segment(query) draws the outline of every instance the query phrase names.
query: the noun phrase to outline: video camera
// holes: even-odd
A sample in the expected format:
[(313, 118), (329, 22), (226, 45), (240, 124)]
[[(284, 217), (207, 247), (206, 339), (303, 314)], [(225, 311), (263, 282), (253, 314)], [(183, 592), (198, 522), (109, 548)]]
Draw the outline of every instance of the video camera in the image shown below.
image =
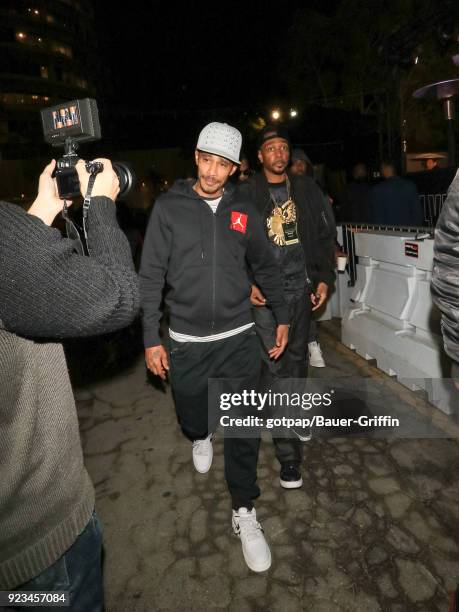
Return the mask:
[[(60, 199), (69, 199), (79, 196), (81, 192), (78, 176), (74, 166), (80, 160), (76, 152), (81, 142), (95, 141), (101, 139), (101, 133), (96, 100), (89, 98), (66, 102), (41, 110), (41, 117), (45, 141), (55, 147), (64, 147), (64, 155), (56, 161), (55, 176)], [(126, 195), (135, 183), (134, 175), (126, 164), (119, 162), (112, 162), (113, 168), (119, 180), (120, 188), (120, 196)], [(86, 162), (86, 169), (93, 174), (103, 170), (103, 163)]]

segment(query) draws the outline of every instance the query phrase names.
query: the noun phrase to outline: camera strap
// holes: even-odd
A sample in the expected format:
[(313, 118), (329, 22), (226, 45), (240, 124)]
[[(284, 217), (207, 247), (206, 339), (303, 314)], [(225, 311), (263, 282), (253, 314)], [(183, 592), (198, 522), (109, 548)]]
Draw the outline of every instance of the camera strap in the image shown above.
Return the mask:
[(87, 189), (86, 193), (84, 197), (83, 206), (83, 223), (84, 235), (87, 242), (87, 238), (88, 240), (86, 223), (91, 202), (91, 195), (96, 178), (97, 173), (91, 173), (90, 177), (89, 177)]
[(86, 169), (90, 176), (88, 182), (86, 193), (84, 197), (83, 206), (83, 226), (84, 236), (86, 241), (86, 245), (89, 252), (87, 229), (86, 223), (91, 202), (91, 196), (96, 177), (98, 173), (103, 171), (103, 164), (100, 162), (86, 162)]
[(73, 241), (75, 250), (81, 255), (85, 255), (84, 247), (78, 230), (75, 224), (69, 215), (67, 202), (65, 199), (62, 212), (62, 217), (64, 218), (66, 226), (66, 233), (68, 238)]

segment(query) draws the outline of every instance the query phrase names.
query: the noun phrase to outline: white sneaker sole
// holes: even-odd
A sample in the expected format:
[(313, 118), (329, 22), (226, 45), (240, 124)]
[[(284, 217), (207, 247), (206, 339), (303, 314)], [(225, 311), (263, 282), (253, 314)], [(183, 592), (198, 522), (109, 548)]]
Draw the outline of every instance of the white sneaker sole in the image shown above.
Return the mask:
[(281, 487), (285, 489), (296, 489), (302, 487), (303, 483), (302, 477), (300, 480), (296, 481), (284, 481), (280, 479), (279, 478)]
[(321, 368), (326, 367), (326, 366), (325, 362), (317, 362), (309, 361), (309, 365), (313, 366), (311, 367)]
[[(250, 561), (246, 557), (243, 547), (242, 551), (245, 563), (250, 570), (257, 573), (267, 571), (271, 567), (272, 561), (271, 553), (269, 550), (269, 556), (264, 564), (255, 564)], [(235, 533), (233, 534), (240, 540), (239, 534)]]
[(211, 465), (205, 469), (198, 469), (198, 467), (194, 464), (195, 471), (201, 474), (209, 473)]
[(292, 429), (293, 433), (295, 433), (300, 441), (305, 442), (307, 442), (311, 440), (312, 438), (312, 433), (307, 435), (301, 435), (297, 433), (294, 429)]
[(258, 573), (266, 571), (271, 567), (272, 559), (271, 560), (271, 555), (270, 553), (269, 558), (264, 565), (256, 565), (249, 563), (249, 562), (245, 556), (243, 551), (244, 560), (251, 571)]
[(193, 455), (193, 463), (195, 470), (199, 473), (204, 474), (208, 472), (209, 472), (210, 469), (212, 464), (213, 458), (213, 449), (211, 455), (209, 464), (203, 468), (200, 469), (196, 464)]

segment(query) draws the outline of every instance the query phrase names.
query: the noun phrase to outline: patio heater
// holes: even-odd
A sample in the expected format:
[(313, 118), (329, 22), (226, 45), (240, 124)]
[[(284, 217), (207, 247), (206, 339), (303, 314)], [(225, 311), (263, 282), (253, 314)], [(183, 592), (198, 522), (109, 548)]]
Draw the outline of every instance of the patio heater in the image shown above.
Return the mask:
[(447, 125), (448, 151), (448, 166), (456, 166), (456, 150), (454, 128), (454, 119), (455, 115), (454, 102), (454, 97), (459, 94), (459, 79), (452, 79), (437, 82), (425, 86), (417, 90), (413, 93), (413, 97), (418, 99), (425, 98), (437, 99), (442, 101)]

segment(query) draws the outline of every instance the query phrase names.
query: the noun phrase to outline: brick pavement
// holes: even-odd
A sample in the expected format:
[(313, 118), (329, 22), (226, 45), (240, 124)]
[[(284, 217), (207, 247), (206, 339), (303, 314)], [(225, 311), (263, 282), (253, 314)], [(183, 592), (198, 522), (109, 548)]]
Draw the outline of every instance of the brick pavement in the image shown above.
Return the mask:
[[(214, 464), (205, 476), (194, 472), (191, 459), (191, 446), (178, 429), (169, 389), (164, 394), (147, 383), (142, 359), (134, 367), (109, 381), (80, 390), (77, 395), (86, 463), (97, 488), (97, 508), (104, 525), (105, 557), (105, 581), (107, 612), (154, 612), (158, 610), (181, 612), (224, 610), (241, 612), (263, 610), (278, 612), (308, 611), (313, 612), (447, 612), (449, 594), (459, 583), (459, 448), (455, 439), (395, 440), (355, 438), (314, 439), (306, 444), (303, 471), (304, 487), (298, 491), (283, 491), (278, 484), (278, 469), (270, 439), (263, 440), (259, 465), (259, 484), (263, 492), (255, 507), (272, 549), (273, 563), (270, 571), (255, 575), (244, 565), (239, 540), (231, 534), (230, 503), (223, 477), (222, 440), (216, 440)], [(321, 340), (328, 367), (314, 372), (319, 377), (347, 376), (386, 377), (335, 340), (333, 325), (321, 325)], [(392, 382), (393, 392), (416, 411), (430, 410), (421, 397)], [(439, 424), (452, 437), (458, 437), (456, 423), (438, 414)]]

